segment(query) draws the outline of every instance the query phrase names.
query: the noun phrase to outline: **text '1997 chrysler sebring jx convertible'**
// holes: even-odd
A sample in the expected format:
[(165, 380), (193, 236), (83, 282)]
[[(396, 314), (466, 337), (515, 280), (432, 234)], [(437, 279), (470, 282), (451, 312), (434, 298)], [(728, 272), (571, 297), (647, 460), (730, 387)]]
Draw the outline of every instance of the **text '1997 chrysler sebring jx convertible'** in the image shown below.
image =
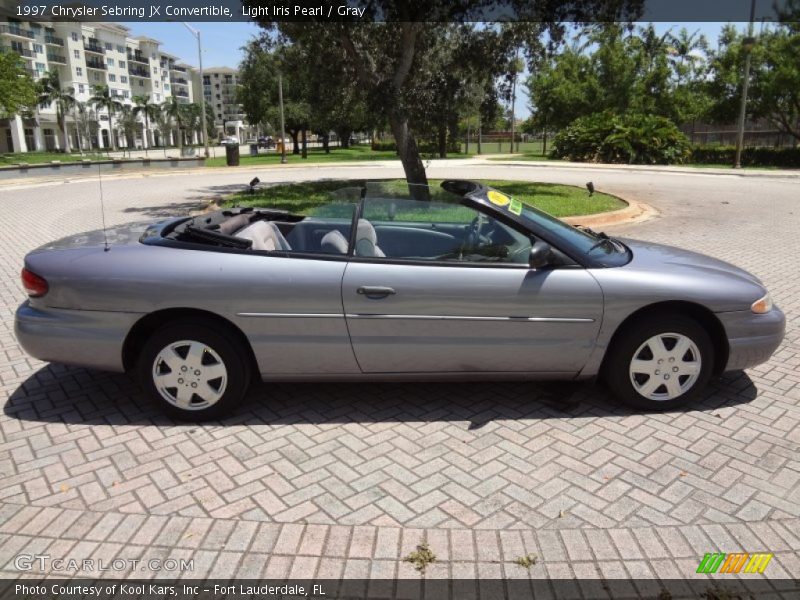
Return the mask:
[(26, 351), (38, 359), (105, 370), (137, 372), (146, 391), (174, 416), (195, 421), (231, 414), (255, 375), (270, 381), (530, 379), (580, 380), (601, 377), (619, 399), (640, 408), (663, 411), (694, 399), (712, 376), (761, 364), (777, 349), (784, 335), (785, 319), (758, 278), (728, 263), (675, 247), (612, 237), (567, 224), (496, 190), (469, 181), (444, 181), (440, 188), (423, 188), (397, 193), (379, 184), (341, 190), (333, 202), (304, 215), (266, 208), (239, 208), (71, 236), (29, 252), (21, 277), (29, 298), (16, 311), (15, 334)]

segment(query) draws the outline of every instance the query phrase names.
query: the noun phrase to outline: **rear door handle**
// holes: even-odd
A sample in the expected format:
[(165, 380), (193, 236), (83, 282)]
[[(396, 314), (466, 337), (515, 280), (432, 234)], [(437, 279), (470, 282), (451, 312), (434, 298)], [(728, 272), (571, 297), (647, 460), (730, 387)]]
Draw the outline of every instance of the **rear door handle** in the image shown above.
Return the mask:
[(357, 293), (365, 296), (369, 298), (383, 298), (387, 296), (396, 294), (396, 291), (392, 287), (376, 286), (362, 286), (357, 288)]

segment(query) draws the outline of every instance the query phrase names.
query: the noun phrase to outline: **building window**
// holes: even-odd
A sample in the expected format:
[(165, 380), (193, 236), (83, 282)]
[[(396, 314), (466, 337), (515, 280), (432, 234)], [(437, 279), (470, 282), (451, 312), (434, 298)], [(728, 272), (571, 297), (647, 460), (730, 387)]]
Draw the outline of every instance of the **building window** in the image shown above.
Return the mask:
[(127, 83), (128, 81), (128, 80), (127, 76), (122, 75), (120, 78), (121, 83)]
[(96, 81), (100, 81), (101, 79), (101, 77), (99, 73), (98, 72), (94, 72), (93, 75), (93, 79)]
[(35, 53), (42, 54), (43, 52), (43, 47), (41, 44), (35, 43), (33, 45), (33, 50)]
[(74, 58), (79, 59), (80, 57), (80, 52), (78, 49), (74, 49), (73, 52)]
[(108, 58), (107, 61), (108, 66), (112, 66), (113, 67), (115, 63), (114, 64), (114, 59)]
[(159, 81), (155, 81), (154, 84), (155, 84), (155, 88), (159, 88)]
[(108, 76), (108, 80), (111, 82), (116, 82), (116, 75), (113, 74), (109, 74)]
[(126, 61), (119, 60), (119, 67), (123, 69), (126, 68)]
[(144, 81), (145, 80), (141, 79), (139, 81), (139, 87), (144, 87)]
[(41, 74), (42, 72), (43, 74), (46, 69), (46, 67), (44, 63), (41, 63), (37, 62), (35, 66), (36, 66), (36, 70)]
[(129, 92), (127, 90), (123, 90), (122, 92), (122, 96), (125, 98), (128, 98), (129, 96)]
[(82, 68), (80, 67), (76, 67), (76, 74), (77, 76), (81, 76), (83, 75)]
[(121, 45), (117, 45), (116, 48), (119, 53), (125, 53), (125, 47)]
[(165, 83), (164, 85), (164, 89), (165, 91), (169, 91), (170, 87), (170, 85)]
[(83, 94), (85, 90), (85, 88), (84, 84), (80, 83), (78, 85), (78, 92), (81, 94)]
[(105, 48), (108, 52), (109, 51), (113, 49), (113, 44), (108, 42), (106, 42), (105, 44)]
[(73, 32), (72, 31), (71, 36), (72, 41), (77, 42), (79, 41), (79, 37), (77, 32)]
[(160, 93), (156, 93), (155, 96), (155, 98), (157, 102), (161, 100), (161, 96)]

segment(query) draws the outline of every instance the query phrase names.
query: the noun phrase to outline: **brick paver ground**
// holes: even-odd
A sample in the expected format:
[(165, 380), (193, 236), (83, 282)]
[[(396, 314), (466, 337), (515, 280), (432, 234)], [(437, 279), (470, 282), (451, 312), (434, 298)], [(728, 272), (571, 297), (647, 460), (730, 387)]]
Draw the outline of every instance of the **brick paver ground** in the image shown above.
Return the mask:
[[(244, 406), (226, 422), (201, 425), (176, 424), (162, 417), (127, 376), (41, 363), (23, 354), (13, 335), (13, 310), (24, 297), (17, 277), (24, 252), (53, 238), (100, 225), (95, 183), (1, 189), (0, 366), (4, 411), (0, 418), (0, 568), (6, 576), (18, 574), (12, 559), (23, 552), (66, 557), (195, 558), (194, 576), (420, 577), (402, 558), (425, 539), (438, 557), (425, 578), (486, 576), (618, 579), (692, 576), (704, 552), (775, 552), (766, 574), (774, 578), (800, 577), (800, 280), (798, 243), (800, 182), (779, 178), (562, 170), (496, 166), (434, 168), (432, 175), (527, 179), (582, 184), (591, 177), (597, 188), (652, 203), (663, 216), (616, 233), (681, 245), (734, 262), (761, 276), (788, 317), (787, 339), (770, 362), (748, 372), (731, 374), (713, 383), (697, 406), (663, 414), (636, 414), (616, 403), (601, 386), (561, 384), (285, 384), (255, 387)], [(241, 176), (216, 174), (105, 180), (106, 217), (110, 224), (183, 212), (214, 193), (231, 189)], [(356, 174), (328, 168), (292, 172), (291, 177), (386, 176), (395, 172), (387, 167)], [(529, 552), (540, 558), (528, 572), (513, 561)], [(786, 590), (786, 582), (769, 580), (766, 590)]]

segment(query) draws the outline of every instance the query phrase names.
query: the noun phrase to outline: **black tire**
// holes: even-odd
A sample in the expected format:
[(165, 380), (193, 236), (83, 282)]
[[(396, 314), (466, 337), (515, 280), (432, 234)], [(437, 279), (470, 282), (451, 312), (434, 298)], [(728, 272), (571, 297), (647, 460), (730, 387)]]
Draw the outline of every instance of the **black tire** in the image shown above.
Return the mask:
[[(624, 330), (620, 332), (610, 348), (604, 368), (604, 379), (616, 397), (634, 407), (651, 411), (661, 411), (673, 409), (691, 402), (705, 388), (713, 372), (714, 354), (713, 344), (707, 331), (695, 319), (679, 314), (666, 314), (660, 313), (646, 316), (626, 325)], [(634, 355), (647, 341), (656, 336), (669, 333), (680, 334), (693, 342), (699, 352), (700, 366), (698, 377), (690, 384), (691, 376), (679, 375), (679, 384), (690, 386), (679, 395), (666, 399), (654, 399), (641, 394), (636, 388), (632, 379), (636, 376), (638, 385), (643, 387), (648, 382), (649, 376), (631, 374), (630, 369)], [(666, 387), (659, 387), (653, 393), (668, 394)], [(638, 353), (637, 358), (647, 358), (648, 349)], [(654, 379), (653, 384), (661, 382)], [(688, 357), (693, 358), (690, 350)]]
[[(137, 371), (141, 384), (147, 394), (169, 415), (179, 420), (198, 422), (231, 415), (242, 399), (249, 386), (251, 374), (249, 354), (240, 339), (218, 323), (207, 323), (200, 319), (183, 319), (160, 327), (145, 342), (139, 355)], [(189, 403), (192, 408), (183, 408), (171, 402), (160, 392), (154, 378), (156, 359), (163, 350), (173, 344), (184, 340), (197, 342), (208, 349), (202, 353), (204, 366), (216, 366), (221, 361), (226, 372), (224, 376), (207, 383), (222, 395), (210, 405), (191, 390), (192, 398)], [(165, 394), (173, 396), (177, 401), (177, 388), (167, 388)], [(171, 369), (161, 360), (159, 369), (171, 374)], [(198, 391), (205, 383), (197, 378), (194, 388)], [(183, 345), (175, 348), (179, 354), (188, 348)], [(192, 385), (181, 379), (183, 386)], [(199, 382), (200, 388), (195, 387)]]

